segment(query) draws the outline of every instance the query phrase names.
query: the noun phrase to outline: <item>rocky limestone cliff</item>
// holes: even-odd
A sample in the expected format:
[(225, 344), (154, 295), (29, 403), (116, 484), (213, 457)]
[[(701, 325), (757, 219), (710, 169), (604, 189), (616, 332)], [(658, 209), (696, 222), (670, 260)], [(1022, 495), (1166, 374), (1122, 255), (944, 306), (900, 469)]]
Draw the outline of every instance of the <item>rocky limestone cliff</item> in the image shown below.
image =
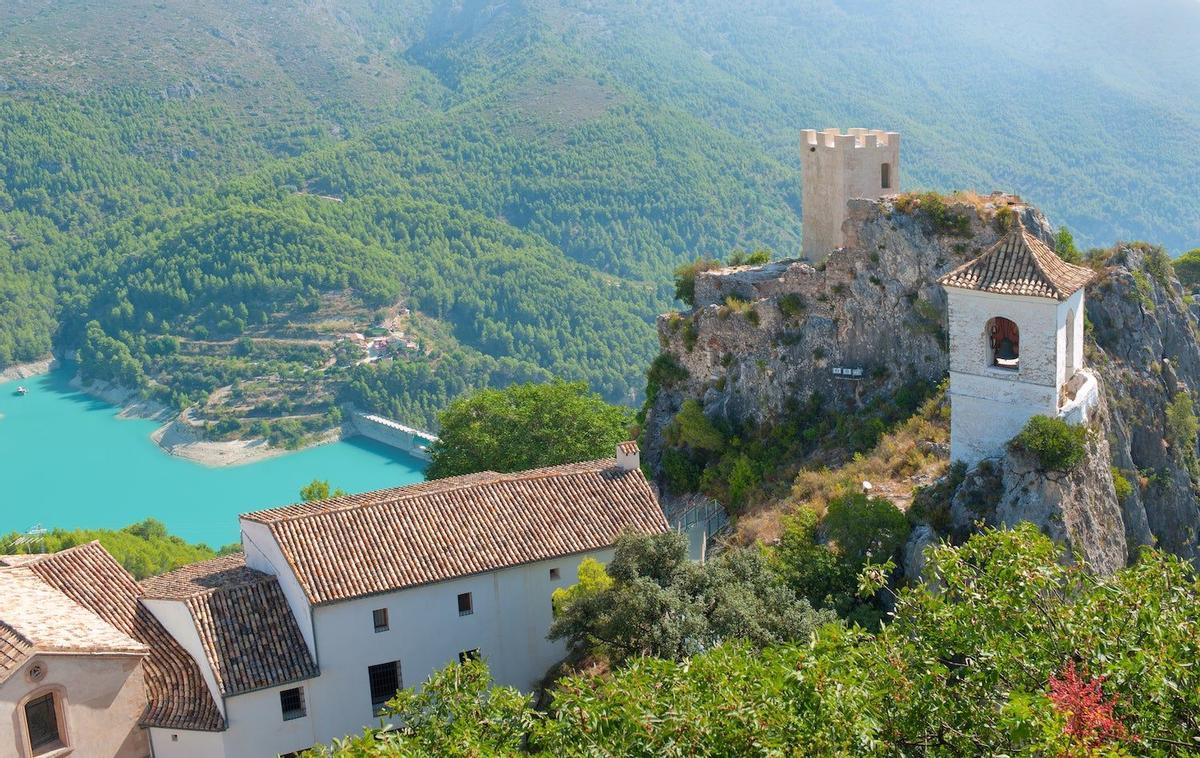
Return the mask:
[[(1004, 231), (994, 218), (995, 209), (1018, 201), (1010, 196), (992, 196), (988, 205), (951, 204), (948, 212), (965, 217), (965, 223), (953, 232), (943, 231), (924, 212), (901, 212), (890, 199), (851, 201), (847, 245), (816, 266), (794, 260), (709, 271), (697, 276), (695, 307), (690, 313), (664, 315), (657, 320), (661, 348), (687, 370), (687, 378), (659, 393), (646, 416), (643, 454), (653, 470), (662, 455), (665, 428), (686, 398), (700, 399), (709, 418), (723, 418), (738, 425), (771, 423), (781, 417), (790, 402), (803, 402), (816, 391), (833, 407), (850, 410), (879, 395), (888, 396), (913, 379), (940, 381), (948, 369), (945, 335), (946, 298), (936, 278), (994, 244)], [(1018, 205), (1025, 227), (1049, 240), (1051, 229), (1038, 210)]]
[[(713, 270), (696, 277), (696, 305), (690, 313), (662, 315), (657, 325), (662, 349), (686, 369), (687, 377), (660, 391), (649, 408), (643, 434), (645, 460), (656, 473), (665, 446), (664, 431), (686, 399), (699, 400), (710, 419), (725, 419), (738, 426), (768, 424), (783, 417), (788, 406), (819, 392), (832, 407), (851, 411), (877, 397), (888, 397), (912, 379), (938, 381), (946, 375), (945, 296), (936, 281), (939, 276), (990, 246), (1003, 233), (995, 211), (1013, 206), (1028, 229), (1050, 242), (1051, 229), (1040, 213), (1008, 196), (991, 196), (985, 204), (951, 203), (948, 210), (967, 221), (947, 230), (923, 212), (900, 211), (892, 200), (852, 201), (847, 246), (816, 267), (800, 260)], [(1099, 374), (1103, 400), (1093, 420), (1086, 461), (1068, 474), (1046, 472), (1014, 453), (971, 472), (950, 497), (950, 536), (961, 536), (976, 523), (1009, 524), (1028, 519), (1080, 554), (1097, 569), (1111, 571), (1133, 558), (1139, 546), (1153, 544), (1194, 560), (1200, 555), (1196, 477), (1198, 452), (1194, 439), (1172, 444), (1167, 431), (1167, 407), (1178, 394), (1200, 386), (1200, 354), (1196, 320), (1164, 256), (1143, 245), (1120, 246), (1098, 262), (1104, 273), (1087, 291), (1088, 337), (1087, 362)], [(1133, 484), (1131, 492), (1119, 500), (1114, 490), (1113, 469)], [(927, 544), (933, 531), (923, 527), (915, 533)], [(919, 563), (919, 550), (909, 550), (910, 562)]]
[(1089, 351), (1088, 359), (1104, 377), (1111, 419), (1108, 430), (1114, 466), (1135, 485), (1122, 503), (1123, 523), (1131, 550), (1148, 543), (1195, 561), (1200, 555), (1200, 515), (1195, 474), (1196, 440), (1171, 442), (1167, 429), (1167, 407), (1180, 392), (1193, 394), (1200, 385), (1200, 345), (1197, 341), (1197, 320), (1161, 252), (1141, 245), (1119, 246), (1107, 262), (1106, 276), (1088, 289), (1086, 307), (1096, 349)]
[(1069, 471), (1045, 471), (1028, 455), (1014, 450), (1001, 459), (985, 462), (968, 474), (951, 498), (951, 536), (961, 541), (980, 524), (991, 526), (1013, 526), (1023, 521), (1034, 523), (1046, 534), (1072, 551), (1080, 554), (1088, 565), (1099, 572), (1110, 573), (1126, 565), (1129, 554), (1121, 507), (1116, 496), (1111, 472), (1112, 458), (1109, 443), (1109, 414), (1103, 397), (1090, 422), (1085, 460)]

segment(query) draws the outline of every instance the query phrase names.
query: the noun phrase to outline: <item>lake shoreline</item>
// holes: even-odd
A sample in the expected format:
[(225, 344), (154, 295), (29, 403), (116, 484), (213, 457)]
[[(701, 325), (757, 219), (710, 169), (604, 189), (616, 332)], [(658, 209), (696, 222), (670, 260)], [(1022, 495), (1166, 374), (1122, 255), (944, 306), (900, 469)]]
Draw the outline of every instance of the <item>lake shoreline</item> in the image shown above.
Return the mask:
[[(153, 516), (166, 524), (169, 532), (188, 541), (220, 546), (238, 539), (238, 514), (295, 503), (300, 488), (317, 478), (354, 493), (418, 483), (424, 479), (422, 462), (381, 443), (362, 436), (285, 455), (283, 448), (243, 441), (213, 443), (201, 440), (203, 429), (190, 429), (186, 439), (177, 434), (157, 441), (150, 435), (175, 421), (175, 409), (150, 406), (113, 387), (92, 387), (88, 393), (70, 385), (75, 366), (65, 359), (56, 371), (34, 378), (13, 379), (0, 384), (0, 460), (4, 461), (6, 499), (22, 506), (0, 509), (0, 532), (25, 531), (38, 523), (48, 529), (122, 528)], [(122, 419), (113, 399), (130, 405)], [(316, 441), (335, 440), (342, 432), (334, 430)], [(23, 397), (16, 393), (18, 385), (29, 389)]]
[[(190, 421), (185, 412), (180, 413), (157, 401), (142, 397), (137, 390), (103, 381), (85, 384), (76, 373), (67, 383), (72, 389), (119, 408), (117, 417), (124, 419), (148, 419), (158, 421), (162, 424), (148, 436), (166, 454), (208, 467), (218, 468), (245, 465), (320, 446), (364, 435), (349, 422), (320, 433), (300, 447), (292, 449), (272, 446), (267, 439), (259, 438), (217, 441), (205, 439), (200, 425)], [(62, 367), (63, 363), (56, 355), (39, 360), (10, 366), (0, 371), (0, 382), (10, 382), (44, 375)]]
[(200, 425), (190, 421), (185, 412), (179, 414), (160, 402), (141, 397), (136, 390), (102, 381), (85, 384), (77, 374), (69, 383), (73, 389), (120, 408), (117, 418), (157, 420), (163, 423), (148, 436), (166, 454), (208, 467), (216, 468), (246, 465), (314, 447), (340, 441), (351, 435), (343, 428), (327, 430), (300, 447), (292, 449), (273, 446), (264, 438), (216, 441), (205, 439)]
[(52, 355), (38, 360), (24, 363), (14, 364), (0, 370), (0, 382), (7, 382), (30, 378), (47, 374), (60, 366), (60, 360)]

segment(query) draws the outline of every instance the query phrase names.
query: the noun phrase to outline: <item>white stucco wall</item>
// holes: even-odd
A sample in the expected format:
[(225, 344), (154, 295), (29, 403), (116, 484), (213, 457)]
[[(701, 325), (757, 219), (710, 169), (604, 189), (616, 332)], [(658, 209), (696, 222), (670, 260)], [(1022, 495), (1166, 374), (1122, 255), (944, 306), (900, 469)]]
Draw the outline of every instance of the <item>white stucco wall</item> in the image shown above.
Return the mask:
[(186, 605), (182, 601), (143, 598), (139, 601), (152, 613), (165, 629), (187, 652), (195, 660), (209, 690), (210, 694), (223, 716), (225, 715), (224, 705), (211, 664), (204, 652), (203, 646), (193, 618)]
[[(307, 749), (317, 743), (309, 697), (312, 680), (249, 692), (226, 698), (221, 706), (227, 720), (227, 729), (220, 732), (203, 732), (154, 728), (150, 730), (156, 758), (260, 758)], [(307, 716), (284, 721), (279, 692), (295, 687), (303, 688)]]
[[(552, 620), (551, 595), (554, 589), (575, 583), (578, 565), (587, 554), (605, 563), (612, 558), (610, 550), (540, 562), (489, 573), (318, 607), (313, 612), (321, 675), (312, 685), (311, 707), (317, 740), (323, 742), (379, 722), (372, 715), (368, 675), (370, 665), (399, 660), (405, 687), (417, 686), (437, 669), (457, 660), (458, 652), (478, 648), (490, 666), (495, 682), (531, 691), (547, 670), (565, 655), (565, 644), (544, 639)], [(372, 612), (385, 606), (389, 612), (389, 631), (375, 633)], [(458, 614), (457, 595), (471, 591), (474, 612), (466, 617)], [(550, 568), (559, 569), (559, 579), (550, 579)]]
[[(1062, 302), (1053, 299), (1004, 295), (947, 287), (950, 354), (951, 458), (973, 465), (984, 458), (1001, 455), (1005, 445), (1034, 414), (1053, 416), (1060, 410), (1061, 389), (1069, 366), (1083, 367), (1083, 290)], [(1007, 370), (991, 366), (991, 353), (986, 330), (989, 319), (1003, 317), (1016, 323), (1019, 331), (1020, 357), (1018, 371)], [(1072, 324), (1073, 340), (1067, 334), (1068, 320)], [(1068, 361), (1068, 343), (1073, 347)]]
[[(803, 256), (810, 260), (819, 260), (844, 244), (843, 225), (848, 216), (847, 201), (853, 198), (875, 199), (900, 192), (899, 133), (854, 128), (843, 135), (837, 129), (803, 130), (800, 144), (803, 174), (802, 199), (803, 227)], [(881, 166), (889, 163), (890, 187), (882, 187)]]
[[(24, 758), (29, 755), (28, 740), (22, 716), (24, 702), (52, 690), (63, 699), (65, 712), (59, 731), (67, 737), (73, 758), (143, 758), (149, 755), (149, 746), (145, 732), (137, 724), (146, 704), (141, 655), (60, 655), (42, 654), (29, 660), (0, 686), (0, 755)], [(46, 673), (42, 681), (33, 684), (25, 675), (34, 662), (42, 663)]]

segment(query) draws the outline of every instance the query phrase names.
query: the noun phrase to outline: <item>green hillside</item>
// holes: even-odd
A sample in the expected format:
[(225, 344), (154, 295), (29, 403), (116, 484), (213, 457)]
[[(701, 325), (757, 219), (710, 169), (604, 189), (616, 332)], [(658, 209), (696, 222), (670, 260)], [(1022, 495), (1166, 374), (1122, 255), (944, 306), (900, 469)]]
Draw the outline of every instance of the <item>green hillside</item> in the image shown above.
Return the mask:
[[(38, 0), (0, 10), (0, 366), (41, 356), (52, 346), (81, 349), (95, 377), (135, 379), (150, 393), (195, 412), (219, 436), (282, 423), (289, 441), (336, 419), (333, 406), (344, 398), (422, 424), (464, 389), (556, 376), (585, 380), (609, 399), (635, 403), (656, 344), (652, 318), (671, 304), (670, 271), (683, 260), (764, 246), (782, 258), (799, 250), (800, 178), (794, 147), (799, 128), (850, 124), (897, 129), (904, 134), (904, 181), (910, 186), (1016, 190), (1071, 228), (1083, 244), (1137, 236), (1187, 250), (1200, 240), (1200, 155), (1186, 146), (1200, 125), (1200, 80), (1191, 43), (1200, 32), (1200, 5), (1168, 0), (1141, 5), (1018, 2), (1001, 11), (958, 0), (938, 0), (917, 12), (877, 0), (729, 3), (706, 0), (632, 6), (607, 0), (526, 0), (501, 4), (308, 0), (115, 0), (105, 3)], [(381, 361), (357, 366), (366, 352), (341, 338), (385, 321), (402, 346)]]

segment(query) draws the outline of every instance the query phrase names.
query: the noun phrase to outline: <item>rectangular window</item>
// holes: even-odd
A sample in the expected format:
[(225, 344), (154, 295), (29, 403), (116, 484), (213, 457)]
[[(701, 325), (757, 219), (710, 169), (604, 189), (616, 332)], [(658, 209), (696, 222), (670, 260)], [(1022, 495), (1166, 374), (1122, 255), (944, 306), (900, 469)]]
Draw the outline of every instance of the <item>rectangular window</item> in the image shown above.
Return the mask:
[(552, 568), (549, 570), (550, 580), (556, 580), (560, 579), (560, 570), (557, 568)]
[(472, 594), (468, 592), (466, 593), (462, 593), (457, 596), (458, 610), (460, 616), (471, 615), (473, 612)]
[(373, 615), (374, 631), (378, 633), (386, 631), (389, 629), (388, 611), (387, 607), (373, 610)]
[(368, 671), (372, 706), (374, 712), (378, 715), (387, 701), (391, 699), (402, 685), (401, 669), (399, 660), (370, 666)]
[(33, 755), (37, 755), (59, 747), (63, 746), (59, 731), (56, 706), (52, 692), (28, 702), (25, 706), (25, 714), (30, 746)]
[(460, 663), (464, 663), (470, 660), (480, 660), (480, 649), (470, 649), (458, 653), (458, 659)]
[(286, 721), (304, 717), (306, 713), (303, 692), (303, 688), (295, 688), (284, 690), (280, 692), (280, 701), (283, 721)]

